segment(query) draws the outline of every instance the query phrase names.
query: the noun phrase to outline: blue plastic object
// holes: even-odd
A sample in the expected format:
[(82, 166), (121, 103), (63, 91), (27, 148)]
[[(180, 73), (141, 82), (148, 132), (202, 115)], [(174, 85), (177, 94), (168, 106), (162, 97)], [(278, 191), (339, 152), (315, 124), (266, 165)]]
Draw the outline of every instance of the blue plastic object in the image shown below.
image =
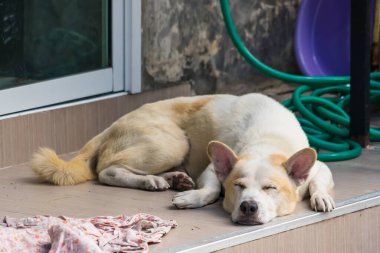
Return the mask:
[(297, 20), (295, 42), (295, 49), (297, 60), (302, 72), (306, 75), (313, 76), (350, 75), (350, 0), (303, 0), (300, 7)]

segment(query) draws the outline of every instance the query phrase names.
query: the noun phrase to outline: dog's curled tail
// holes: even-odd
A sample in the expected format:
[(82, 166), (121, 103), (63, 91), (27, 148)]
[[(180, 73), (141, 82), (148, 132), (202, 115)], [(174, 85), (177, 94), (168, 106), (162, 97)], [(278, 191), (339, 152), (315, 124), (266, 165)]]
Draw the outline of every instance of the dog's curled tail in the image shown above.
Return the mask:
[(88, 159), (86, 159), (80, 154), (69, 161), (65, 161), (61, 159), (57, 156), (56, 152), (48, 148), (40, 148), (40, 150), (34, 154), (31, 163), (32, 170), (36, 173), (43, 179), (51, 183), (62, 186), (69, 185), (73, 185), (81, 183), (90, 180), (95, 179), (95, 176), (93, 174), (89, 165)]

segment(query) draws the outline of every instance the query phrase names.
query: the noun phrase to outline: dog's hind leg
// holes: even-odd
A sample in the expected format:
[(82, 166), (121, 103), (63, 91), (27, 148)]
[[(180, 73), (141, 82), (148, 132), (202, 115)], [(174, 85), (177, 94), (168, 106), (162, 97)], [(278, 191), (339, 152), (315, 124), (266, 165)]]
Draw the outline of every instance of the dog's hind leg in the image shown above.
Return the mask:
[(167, 190), (170, 186), (168, 182), (162, 177), (153, 175), (139, 175), (132, 172), (125, 168), (121, 167), (114, 166), (110, 166), (99, 173), (99, 181), (105, 184), (115, 186), (131, 188), (141, 189), (153, 191), (160, 191)]
[(166, 172), (182, 164), (189, 150), (189, 143), (183, 131), (177, 127), (173, 126), (167, 127), (170, 131), (166, 129), (156, 128), (150, 129), (150, 133), (144, 135), (139, 132), (134, 136), (128, 136), (120, 137), (102, 146), (100, 152), (97, 170), (100, 182), (110, 185), (149, 190), (166, 190), (171, 186), (164, 177), (159, 175)]
[(173, 190), (180, 191), (184, 191), (192, 189), (195, 187), (195, 184), (191, 177), (185, 172), (183, 171), (170, 171), (163, 173), (159, 174), (159, 176), (162, 176), (169, 184), (171, 189)]

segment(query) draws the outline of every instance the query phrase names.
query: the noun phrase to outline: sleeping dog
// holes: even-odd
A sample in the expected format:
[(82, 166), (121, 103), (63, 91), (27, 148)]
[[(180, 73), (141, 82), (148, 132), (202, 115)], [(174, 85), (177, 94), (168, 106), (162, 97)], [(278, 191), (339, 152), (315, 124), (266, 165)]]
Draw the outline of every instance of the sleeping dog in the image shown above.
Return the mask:
[(329, 192), (333, 187), (333, 180), (329, 168), (323, 163), (316, 160), (316, 152), (311, 148), (305, 135), (294, 115), (275, 100), (260, 94), (250, 94), (242, 96), (217, 95), (175, 98), (145, 105), (125, 115), (87, 143), (71, 161), (60, 160), (55, 152), (43, 147), (32, 157), (32, 168), (41, 178), (58, 185), (72, 185), (97, 178), (100, 182), (109, 185), (156, 191), (171, 189), (181, 191), (174, 195), (172, 202), (177, 208), (197, 208), (215, 202), (224, 188), (224, 196), (223, 207), (231, 216), (233, 222), (249, 225), (263, 224), (278, 216), (288, 215), (294, 211), (297, 202), (306, 196), (310, 196), (310, 202), (313, 210), (325, 212), (332, 211), (335, 205)]

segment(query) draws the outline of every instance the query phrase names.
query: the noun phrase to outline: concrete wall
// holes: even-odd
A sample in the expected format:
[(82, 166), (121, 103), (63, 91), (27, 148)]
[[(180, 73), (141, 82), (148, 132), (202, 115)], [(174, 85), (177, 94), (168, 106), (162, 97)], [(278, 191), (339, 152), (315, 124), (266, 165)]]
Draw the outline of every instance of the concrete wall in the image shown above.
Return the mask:
[[(226, 32), (218, 0), (143, 0), (143, 90), (187, 82), (191, 83), (196, 94), (219, 93), (228, 92), (238, 94), (259, 90), (278, 85), (278, 81), (270, 79), (259, 73), (247, 64), (240, 56), (232, 44)], [(293, 37), (297, 10), (301, 0), (257, 0), (237, 1), (230, 0), (231, 8), (239, 34), (246, 43), (249, 49), (260, 59), (274, 68), (289, 72), (298, 72), (293, 49)]]

